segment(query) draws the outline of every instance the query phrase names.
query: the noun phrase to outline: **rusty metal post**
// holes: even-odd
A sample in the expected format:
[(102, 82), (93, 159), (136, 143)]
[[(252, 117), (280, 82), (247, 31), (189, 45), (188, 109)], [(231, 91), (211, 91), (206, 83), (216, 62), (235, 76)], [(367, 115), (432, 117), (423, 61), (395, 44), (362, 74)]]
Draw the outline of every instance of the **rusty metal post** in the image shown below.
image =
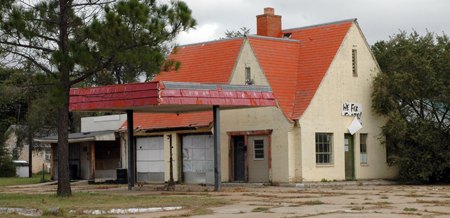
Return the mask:
[(134, 159), (134, 153), (133, 130), (133, 110), (127, 110), (127, 125), (128, 145), (128, 190), (132, 190), (134, 186)]
[(213, 106), (214, 128), (214, 170), (215, 176), (214, 174), (215, 182), (215, 191), (221, 191), (221, 156), (220, 135), (220, 106), (215, 105)]

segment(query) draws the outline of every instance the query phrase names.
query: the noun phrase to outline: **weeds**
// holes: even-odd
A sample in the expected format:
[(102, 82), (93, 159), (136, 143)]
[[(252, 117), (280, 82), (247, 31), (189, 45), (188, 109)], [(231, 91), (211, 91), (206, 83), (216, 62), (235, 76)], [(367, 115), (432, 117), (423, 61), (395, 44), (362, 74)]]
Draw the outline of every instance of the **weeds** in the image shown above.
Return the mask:
[(255, 208), (251, 211), (254, 212), (268, 212), (269, 210), (269, 208), (265, 207), (259, 207)]

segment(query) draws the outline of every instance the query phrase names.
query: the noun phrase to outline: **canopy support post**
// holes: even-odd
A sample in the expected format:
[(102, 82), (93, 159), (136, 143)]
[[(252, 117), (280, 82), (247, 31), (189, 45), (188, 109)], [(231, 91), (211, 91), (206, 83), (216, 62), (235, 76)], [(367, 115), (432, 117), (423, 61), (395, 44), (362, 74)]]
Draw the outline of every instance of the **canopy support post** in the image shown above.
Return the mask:
[(221, 156), (220, 135), (220, 106), (214, 104), (213, 108), (213, 112), (214, 122), (213, 120), (214, 126), (214, 170), (215, 176), (214, 174), (215, 182), (215, 191), (220, 191), (222, 190), (221, 185)]
[(133, 110), (127, 110), (127, 126), (128, 146), (128, 190), (132, 190), (134, 186), (134, 162), (134, 149), (133, 122)]

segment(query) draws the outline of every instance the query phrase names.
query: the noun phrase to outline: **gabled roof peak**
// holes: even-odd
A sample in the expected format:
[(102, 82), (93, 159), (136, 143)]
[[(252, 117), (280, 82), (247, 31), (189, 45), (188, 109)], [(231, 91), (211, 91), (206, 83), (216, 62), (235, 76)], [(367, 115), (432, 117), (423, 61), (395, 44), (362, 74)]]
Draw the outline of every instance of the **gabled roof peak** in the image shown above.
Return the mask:
[(350, 18), (352, 19), (347, 19), (343, 20), (330, 22), (318, 24), (308, 26), (293, 28), (287, 29), (283, 29), (282, 32), (292, 31), (297, 30), (305, 29), (317, 27), (330, 25), (335, 24), (344, 23), (352, 21), (356, 21), (358, 19), (354, 18)]

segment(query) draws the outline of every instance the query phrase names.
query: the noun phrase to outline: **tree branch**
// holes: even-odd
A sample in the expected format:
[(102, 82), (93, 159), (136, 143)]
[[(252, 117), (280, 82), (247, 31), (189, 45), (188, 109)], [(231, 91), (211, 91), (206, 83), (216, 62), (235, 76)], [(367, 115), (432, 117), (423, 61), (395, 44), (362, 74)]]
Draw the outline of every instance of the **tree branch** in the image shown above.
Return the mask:
[(101, 3), (100, 2), (99, 4), (100, 0), (97, 0), (97, 1), (89, 3), (79, 4), (75, 4), (69, 5), (69, 7), (73, 7), (86, 6), (98, 5), (102, 5), (111, 3), (115, 2), (115, 0)]
[(10, 53), (18, 55), (30, 61), (34, 64), (39, 68), (45, 72), (48, 73), (54, 73), (47, 68), (39, 63), (34, 59), (24, 54), (17, 52), (8, 50), (10, 51), (7, 52), (11, 52)]
[(5, 44), (15, 46), (21, 47), (34, 49), (41, 50), (45, 52), (49, 52), (50, 53), (55, 51), (56, 50), (46, 48), (33, 46), (29, 45), (25, 45), (18, 43), (14, 43), (6, 41), (2, 41), (1, 43), (0, 41), (0, 44)]

